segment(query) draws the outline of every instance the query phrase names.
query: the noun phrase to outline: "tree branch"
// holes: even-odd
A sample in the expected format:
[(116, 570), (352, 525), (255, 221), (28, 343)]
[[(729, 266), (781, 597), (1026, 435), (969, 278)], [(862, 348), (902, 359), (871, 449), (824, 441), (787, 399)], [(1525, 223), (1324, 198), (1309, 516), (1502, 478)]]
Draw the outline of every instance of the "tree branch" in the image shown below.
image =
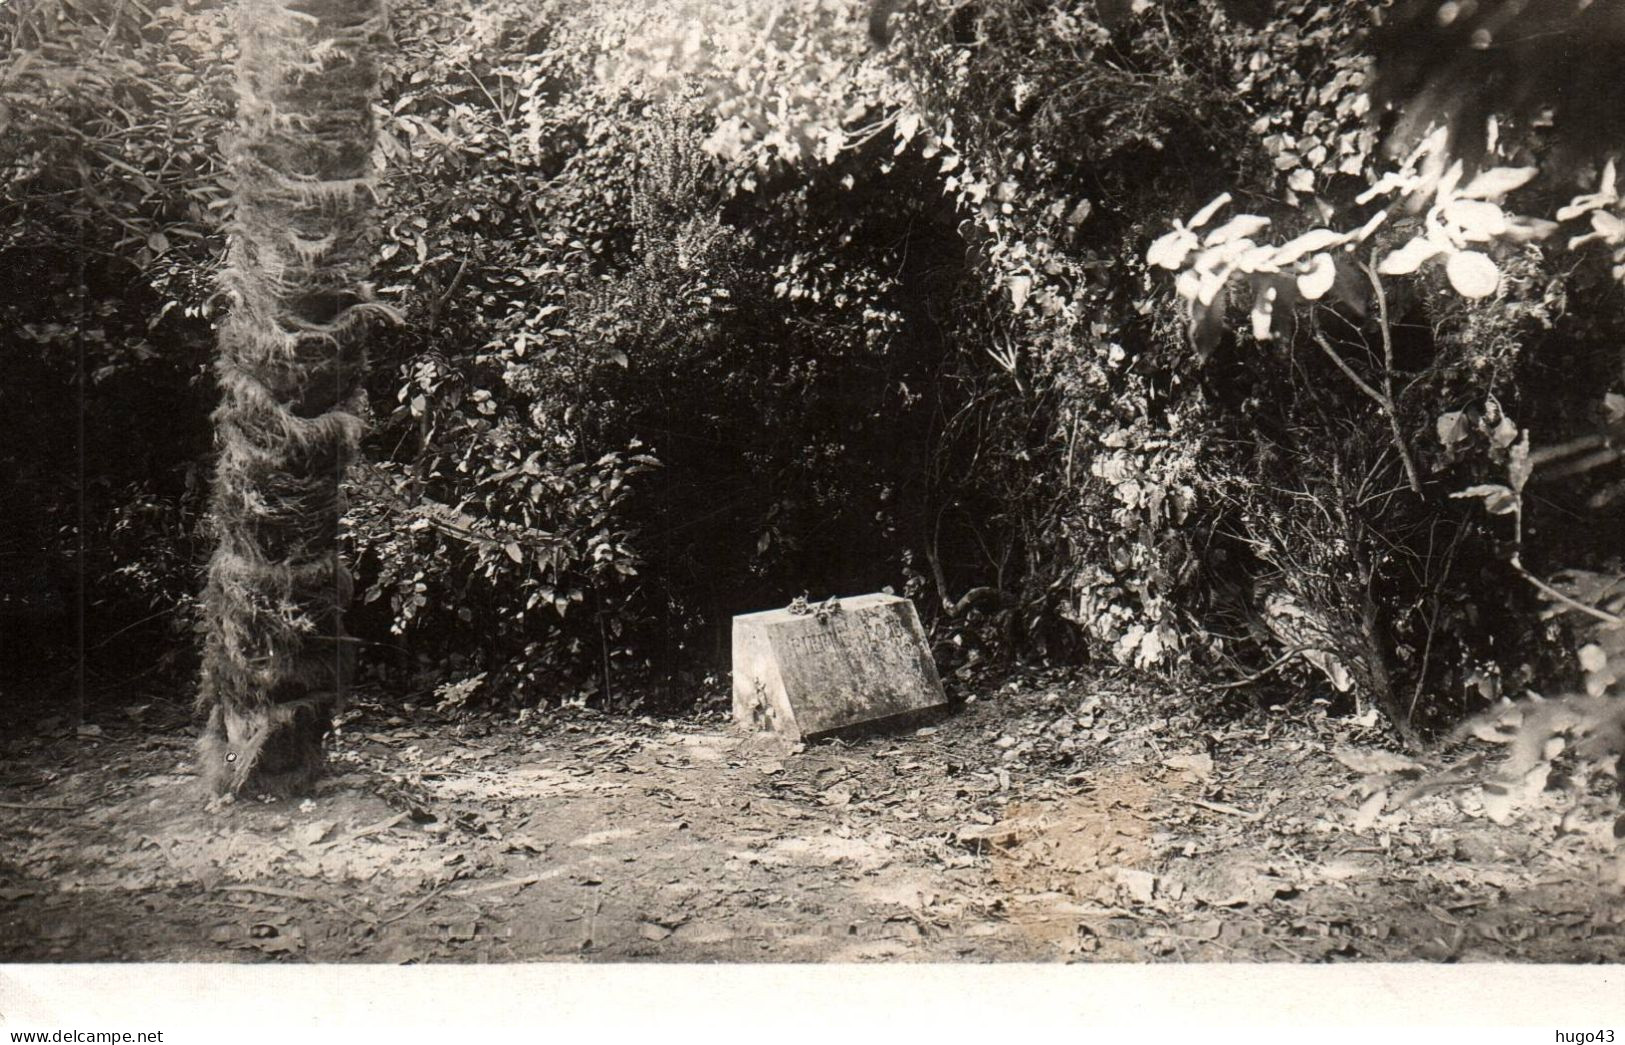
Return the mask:
[(438, 327), (440, 316), (444, 308), (459, 288), (466, 274), (469, 264), (469, 256), (465, 253), (452, 279), (444, 292), (440, 294), (432, 304), (429, 317), (428, 330), (433, 331)]
[(1625, 618), (1582, 602), (1546, 583), (1522, 566), (1519, 554), (1514, 554), (1509, 562), (1517, 572), (1542, 593), (1571, 610), (1582, 613), (1613, 627), (1625, 627)]
[(397, 511), (420, 519), (439, 532), (465, 543), (501, 548), (510, 543), (539, 547), (551, 547), (557, 543), (557, 537), (546, 532), (514, 523), (488, 524), (455, 508), (419, 494), (411, 501), (395, 491), (388, 477), (377, 465), (364, 459), (353, 462), (352, 474), (358, 478), (362, 487)]
[(1379, 310), (1379, 319), (1384, 359), (1383, 382), (1387, 412), (1396, 446), (1400, 453), (1412, 489), (1418, 496), (1422, 495), (1421, 483), (1413, 460), (1410, 455), (1399, 423), (1392, 385), (1393, 359), (1393, 346), (1388, 305), (1385, 291), (1375, 267), (1376, 252), (1373, 252), (1373, 261), (1363, 266), (1373, 287)]
[[(1365, 381), (1335, 350), (1317, 326), (1312, 333), (1312, 339), (1342, 372), (1365, 394), (1374, 401), (1388, 418), (1395, 446), (1400, 456), (1410, 488), (1420, 497), (1423, 493), (1418, 471), (1402, 432), (1392, 398)], [(1388, 331), (1384, 320), (1384, 341), (1388, 341)]]

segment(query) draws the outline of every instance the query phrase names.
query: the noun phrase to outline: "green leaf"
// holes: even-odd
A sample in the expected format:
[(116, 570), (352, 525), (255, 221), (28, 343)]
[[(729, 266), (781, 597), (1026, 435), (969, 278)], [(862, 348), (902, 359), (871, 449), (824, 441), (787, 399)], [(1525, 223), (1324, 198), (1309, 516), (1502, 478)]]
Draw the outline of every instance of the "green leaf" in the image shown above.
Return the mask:
[(1607, 666), (1608, 658), (1602, 647), (1594, 643), (1590, 643), (1581, 647), (1577, 652), (1582, 669), (1588, 673), (1595, 673), (1600, 672)]
[(1387, 211), (1378, 211), (1361, 226), (1361, 228), (1352, 233), (1352, 240), (1362, 243), (1372, 235), (1380, 225), (1386, 221)]
[(1304, 298), (1311, 301), (1318, 300), (1330, 290), (1335, 281), (1337, 272), (1335, 261), (1329, 254), (1319, 253), (1313, 257), (1309, 271), (1297, 277), (1297, 287)]
[(1509, 482), (1513, 490), (1521, 493), (1532, 471), (1532, 464), (1529, 458), (1529, 432), (1525, 430), (1520, 440), (1510, 449), (1508, 469)]
[(1491, 433), (1491, 443), (1497, 449), (1505, 449), (1511, 446), (1518, 438), (1519, 430), (1516, 424), (1509, 418), (1503, 416)]
[(1397, 250), (1384, 257), (1376, 270), (1383, 275), (1406, 275), (1414, 273), (1426, 262), (1441, 252), (1441, 248), (1424, 238), (1416, 237)]
[(1441, 443), (1446, 449), (1450, 449), (1468, 437), (1470, 430), (1463, 411), (1449, 411), (1440, 415), (1436, 422), (1436, 432)]
[(1151, 265), (1175, 271), (1182, 266), (1192, 250), (1198, 245), (1197, 238), (1185, 229), (1176, 229), (1158, 238), (1150, 247), (1147, 254), (1147, 262)]
[(1481, 172), (1459, 191), (1458, 196), (1470, 199), (1484, 200), (1497, 198), (1515, 190), (1534, 178), (1538, 173), (1538, 167), (1525, 167), (1515, 168), (1499, 167)]
[(1507, 216), (1501, 207), (1493, 203), (1468, 199), (1457, 199), (1445, 204), (1440, 211), (1445, 220), (1456, 226), (1468, 241), (1487, 242), (1505, 233), (1508, 228)]
[(1500, 286), (1501, 272), (1488, 256), (1476, 251), (1461, 251), (1451, 255), (1446, 264), (1446, 272), (1451, 284), (1461, 295), (1470, 299), (1480, 299), (1494, 294)]
[(1191, 308), (1190, 336), (1197, 350), (1199, 359), (1204, 363), (1223, 335), (1223, 321), (1227, 303), (1227, 293), (1222, 283), (1209, 303), (1193, 302)]
[(1209, 247), (1250, 238), (1270, 225), (1270, 219), (1262, 216), (1243, 214), (1233, 218), (1207, 235), (1203, 244)]
[(1010, 293), (1014, 310), (1019, 313), (1023, 308), (1028, 298), (1032, 283), (1032, 277), (1023, 274), (1011, 277), (1007, 282), (1007, 286)]
[(1196, 302), (1202, 306), (1210, 306), (1224, 289), (1231, 273), (1229, 267), (1198, 272), (1196, 292)]
[(1454, 498), (1470, 498), (1474, 497), (1483, 499), (1486, 510), (1495, 515), (1503, 515), (1512, 514), (1518, 508), (1518, 497), (1511, 488), (1498, 484), (1480, 484), (1450, 495)]
[(1604, 169), (1597, 192), (1575, 197), (1570, 204), (1558, 210), (1555, 217), (1560, 221), (1566, 221), (1602, 207), (1606, 207), (1618, 202), (1619, 198), (1616, 190), (1617, 172), (1615, 161), (1610, 158)]
[(1252, 327), (1255, 338), (1261, 341), (1273, 339), (1273, 321), (1276, 302), (1279, 292), (1275, 286), (1266, 283), (1255, 297), (1251, 313)]
[(1199, 228), (1205, 224), (1223, 207), (1230, 203), (1232, 199), (1231, 193), (1226, 192), (1217, 197), (1196, 213), (1189, 223), (1188, 228), (1193, 229)]
[(1348, 234), (1335, 232), (1329, 229), (1317, 228), (1286, 242), (1276, 249), (1273, 261), (1278, 265), (1285, 266), (1295, 263), (1307, 255), (1324, 251), (1347, 242), (1349, 238)]
[(900, 144), (906, 143), (914, 137), (920, 127), (920, 117), (918, 113), (913, 111), (904, 111), (898, 115), (895, 125), (895, 132)]
[(510, 541), (504, 545), (504, 550), (508, 557), (516, 564), (522, 564), (523, 560), (522, 550), (517, 542)]

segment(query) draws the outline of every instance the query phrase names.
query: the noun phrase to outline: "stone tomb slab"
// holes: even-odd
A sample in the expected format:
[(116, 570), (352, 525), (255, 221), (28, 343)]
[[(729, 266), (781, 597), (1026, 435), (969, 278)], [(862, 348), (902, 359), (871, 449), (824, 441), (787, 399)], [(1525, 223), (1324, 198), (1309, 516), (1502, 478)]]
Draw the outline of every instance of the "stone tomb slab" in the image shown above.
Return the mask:
[(910, 600), (885, 594), (870, 594), (839, 600), (838, 606), (800, 613), (779, 609), (736, 616), (733, 620), (733, 707), (735, 721), (745, 729), (774, 732), (792, 738), (806, 738), (942, 707), (947, 703), (916, 610)]

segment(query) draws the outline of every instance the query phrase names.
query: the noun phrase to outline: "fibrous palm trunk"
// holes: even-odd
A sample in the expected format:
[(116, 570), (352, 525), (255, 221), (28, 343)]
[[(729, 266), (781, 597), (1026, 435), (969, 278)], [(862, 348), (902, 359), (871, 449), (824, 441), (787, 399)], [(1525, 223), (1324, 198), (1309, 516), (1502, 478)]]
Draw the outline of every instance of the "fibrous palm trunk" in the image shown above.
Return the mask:
[(217, 793), (295, 793), (321, 772), (322, 744), (343, 693), (350, 658), (341, 624), (350, 582), (338, 552), (341, 481), (362, 429), (358, 414), (367, 329), (390, 310), (370, 300), (369, 269), (376, 73), (373, 58), (384, 27), (384, 0), (239, 0), (235, 14), (238, 44), (236, 132), (225, 145), (235, 200), (223, 286), (232, 308), (219, 327), (218, 375), (223, 399), (215, 414), (219, 456), (211, 499), (216, 541), (204, 597), (204, 658), (198, 702), (208, 719), (199, 747), (202, 774)]

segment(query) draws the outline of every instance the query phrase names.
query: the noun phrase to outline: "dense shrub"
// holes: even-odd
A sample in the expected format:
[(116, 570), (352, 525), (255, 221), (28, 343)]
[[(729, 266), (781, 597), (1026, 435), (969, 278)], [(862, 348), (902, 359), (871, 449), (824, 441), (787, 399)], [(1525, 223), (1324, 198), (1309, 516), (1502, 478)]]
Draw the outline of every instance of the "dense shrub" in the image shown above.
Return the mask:
[[(771, 173), (744, 191), (745, 168), (706, 150), (714, 116), (703, 102), (607, 86), (588, 74), (595, 39), (576, 40), (569, 20), (538, 23), (529, 8), (515, 8), (506, 26), (490, 26), (476, 66), (414, 56), (405, 69), (447, 69), (454, 85), (410, 74), (390, 106), (402, 123), (395, 140), (417, 139), (389, 186), (397, 239), (383, 248), (381, 279), (408, 307), (416, 328), (386, 348), (373, 401), (396, 404), (374, 432), (388, 497), (359, 496), (352, 517), (368, 594), (422, 659), (439, 669), (454, 656), (481, 686), (450, 691), (459, 701), (482, 691), (551, 698), (616, 677), (725, 666), (729, 616), (814, 593), (923, 585), (926, 560), (971, 588), (976, 525), (958, 492), (989, 482), (968, 465), (979, 448), (954, 433), (968, 424), (964, 359), (980, 355), (980, 344), (944, 329), (966, 272), (953, 214), (919, 154), (894, 156), (889, 139), (844, 153), (812, 171)], [(493, 105), (548, 93), (532, 116), (506, 121)], [(435, 504), (463, 517), (456, 533)], [(420, 518), (403, 529), (402, 507)], [(546, 39), (523, 27), (547, 23)]]
[[(229, 47), (221, 14), (213, 5), (165, 4), (138, 21), (115, 2), (64, 3), (42, 0), (0, 12), (4, 97), (0, 105), (0, 344), (8, 369), (0, 388), (0, 516), (7, 518), (7, 570), (39, 567), (65, 605), (74, 603), (83, 571), (90, 676), (114, 682), (153, 666), (152, 641), (164, 641), (170, 666), (189, 665), (191, 617), (200, 564), (201, 456), (207, 449), (209, 331), (202, 319), (214, 249), (212, 205), (221, 198), (215, 146), (226, 110), (221, 93)], [(50, 648), (75, 636), (66, 616), (40, 645), (8, 644), (13, 676), (36, 654), (58, 669), (72, 666), (78, 648)]]
[[(1444, 722), (1506, 691), (1564, 676), (1572, 647), (1536, 619), (1540, 599), (1507, 565), (1505, 529), (1450, 495), (1505, 468), (1510, 433), (1535, 422), (1553, 441), (1593, 426), (1597, 391), (1619, 381), (1609, 330), (1619, 323), (1617, 288), (1601, 295), (1591, 275), (1526, 248), (1507, 255), (1505, 293), (1491, 302), (1464, 302), (1437, 273), (1389, 287), (1381, 316), (1357, 267), (1339, 264), (1335, 308), (1311, 325), (1290, 322), (1284, 300), (1274, 329), (1250, 337), (1243, 301), (1227, 316), (1223, 300), (1194, 314), (1139, 262), (1148, 243), (1224, 190), (1276, 222), (1275, 243), (1314, 225), (1357, 226), (1373, 208), (1356, 199), (1386, 165), (1366, 90), (1365, 35), (1374, 6), (1279, 3), (1269, 18), (1233, 19), (1230, 5), (1128, 5), (1079, 3), (979, 9), (926, 5), (899, 45), (929, 131), (952, 148), (960, 205), (970, 216), (988, 284), (1005, 292), (1037, 401), (1052, 404), (1049, 441), (1064, 446), (1067, 471), (1050, 482), (1071, 492), (1060, 525), (1043, 532), (1065, 550), (1048, 558), (1074, 594), (1073, 614), (1099, 652), (1143, 667), (1220, 666), (1236, 673), (1276, 663), (1278, 653), (1314, 648), (1277, 666), (1381, 705), (1401, 725)], [(1607, 529), (1551, 502), (1536, 509), (1548, 548), (1592, 562), (1619, 552)], [(1400, 243), (1415, 226), (1403, 216), (1371, 243)], [(1393, 388), (1387, 411), (1360, 383)], [(1565, 371), (1588, 380), (1559, 387), (1550, 377)]]
[[(1458, 491), (1501, 481), (1524, 428), (1550, 444), (1594, 438), (1618, 387), (1619, 283), (1550, 240), (1498, 247), (1499, 293), (1465, 300), (1437, 265), (1374, 284), (1357, 264), (1403, 244), (1421, 219), (1397, 203), (1360, 197), (1392, 165), (1367, 84), (1372, 4), (1068, 1), (981, 5), (925, 0), (893, 15), (890, 48), (869, 47), (864, 3), (596, 3), (439, 5), (401, 2), (382, 100), (380, 293), (410, 320), (374, 346), (368, 467), (355, 477), (347, 529), (361, 584), (350, 622), (375, 670), (405, 688), (438, 688), (444, 701), (560, 699), (725, 666), (728, 616), (810, 595), (891, 587), (917, 598), (948, 667), (983, 658), (1096, 656), (1154, 671), (1234, 677), (1277, 672), (1303, 691), (1333, 689), (1419, 727), (1446, 723), (1505, 693), (1573, 675), (1572, 641), (1509, 559), (1517, 535)], [(109, 632), (159, 610), (186, 619), (209, 385), (202, 378), (209, 276), (220, 245), (209, 231), (225, 42), (207, 4), (168, 5), (138, 27), (113, 3), (61, 5), (12, 25), (9, 65), (34, 101), (4, 131), (15, 220), (0, 251), (10, 282), (5, 338), (23, 350), (3, 454), (49, 536), (71, 524), (74, 464), (62, 424), (83, 344), (90, 375), (92, 535)], [(1324, 304), (1251, 319), (1242, 288), (1194, 307), (1147, 248), (1223, 192), (1272, 223), (1269, 242), (1391, 215), (1337, 272)], [(1523, 568), (1605, 570), (1621, 549), (1595, 513), (1620, 510), (1606, 467), (1536, 479), (1521, 510)], [(1575, 190), (1550, 176), (1517, 189), (1520, 212), (1551, 215)], [(1548, 143), (1509, 124), (1505, 162), (1541, 163)], [(75, 68), (86, 34), (108, 42), (89, 74), (67, 81), (36, 70)], [(95, 144), (61, 135), (64, 89)], [(76, 236), (102, 253), (76, 270)]]

